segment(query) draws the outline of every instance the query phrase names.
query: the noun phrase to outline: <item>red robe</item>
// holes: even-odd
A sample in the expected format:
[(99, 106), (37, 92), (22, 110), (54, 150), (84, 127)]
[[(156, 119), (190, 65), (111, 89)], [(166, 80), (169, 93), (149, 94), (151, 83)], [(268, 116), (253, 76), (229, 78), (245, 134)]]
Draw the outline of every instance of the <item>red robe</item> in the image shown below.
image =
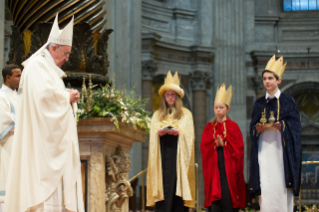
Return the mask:
[(244, 156), (244, 145), (241, 131), (236, 123), (228, 119), (221, 123), (216, 121), (213, 123), (209, 122), (203, 131), (201, 143), (202, 162), (205, 188), (205, 202), (204, 207), (207, 208), (211, 205), (212, 201), (221, 200), (221, 188), (218, 164), (218, 155), (215, 140), (219, 134), (224, 140), (224, 148), (223, 148), (225, 160), (225, 167), (233, 208), (245, 207), (245, 184), (243, 172)]

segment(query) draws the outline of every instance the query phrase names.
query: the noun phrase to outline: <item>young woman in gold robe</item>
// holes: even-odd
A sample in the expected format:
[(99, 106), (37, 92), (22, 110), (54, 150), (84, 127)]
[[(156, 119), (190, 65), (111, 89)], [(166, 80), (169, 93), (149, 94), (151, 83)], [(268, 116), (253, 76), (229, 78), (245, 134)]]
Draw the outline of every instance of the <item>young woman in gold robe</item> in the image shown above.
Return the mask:
[(193, 120), (191, 112), (187, 109), (183, 107), (182, 100), (184, 92), (180, 85), (180, 81), (176, 72), (173, 78), (169, 70), (164, 85), (159, 89), (159, 94), (162, 99), (159, 108), (154, 114), (152, 118), (151, 125), (149, 151), (148, 169), (147, 178), (147, 206), (154, 207), (156, 212), (188, 211), (188, 208), (194, 208), (195, 202), (195, 182), (194, 159), (194, 139), (195, 141)]

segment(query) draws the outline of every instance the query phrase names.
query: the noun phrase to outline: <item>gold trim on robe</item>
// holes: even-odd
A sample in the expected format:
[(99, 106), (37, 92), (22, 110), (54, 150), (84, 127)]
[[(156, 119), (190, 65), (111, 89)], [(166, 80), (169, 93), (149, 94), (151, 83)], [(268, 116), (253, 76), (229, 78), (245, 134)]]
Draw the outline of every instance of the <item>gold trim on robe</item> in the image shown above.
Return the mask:
[(176, 195), (181, 197), (184, 201), (184, 206), (194, 208), (195, 206), (195, 164), (194, 160), (195, 156), (194, 151), (194, 143), (195, 139), (193, 119), (191, 112), (187, 108), (182, 108), (183, 114), (182, 118), (178, 120), (174, 120), (174, 109), (172, 114), (167, 113), (167, 115), (163, 121), (159, 121), (159, 111), (156, 111), (152, 117), (150, 135), (148, 167), (147, 180), (147, 206), (154, 207), (156, 202), (164, 200), (161, 157), (160, 146), (160, 139), (158, 135), (158, 129), (171, 126), (179, 129), (177, 156), (177, 167), (176, 165), (177, 176)]

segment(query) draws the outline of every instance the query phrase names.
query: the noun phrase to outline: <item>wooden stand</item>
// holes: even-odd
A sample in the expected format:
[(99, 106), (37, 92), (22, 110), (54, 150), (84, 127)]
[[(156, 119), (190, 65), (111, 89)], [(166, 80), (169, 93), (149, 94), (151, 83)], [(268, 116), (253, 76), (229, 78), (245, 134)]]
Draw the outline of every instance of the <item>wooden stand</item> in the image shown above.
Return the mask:
[(78, 133), (81, 159), (85, 165), (86, 168), (82, 168), (82, 177), (84, 184), (85, 207), (87, 212), (104, 212), (119, 211), (128, 212), (128, 197), (132, 195), (132, 191), (131, 186), (128, 180), (128, 175), (131, 165), (130, 157), (128, 153), (132, 147), (133, 142), (144, 142), (146, 138), (147, 133), (139, 129), (134, 129), (120, 122), (120, 131), (117, 130), (110, 118), (92, 118), (92, 119), (79, 121), (78, 126)]

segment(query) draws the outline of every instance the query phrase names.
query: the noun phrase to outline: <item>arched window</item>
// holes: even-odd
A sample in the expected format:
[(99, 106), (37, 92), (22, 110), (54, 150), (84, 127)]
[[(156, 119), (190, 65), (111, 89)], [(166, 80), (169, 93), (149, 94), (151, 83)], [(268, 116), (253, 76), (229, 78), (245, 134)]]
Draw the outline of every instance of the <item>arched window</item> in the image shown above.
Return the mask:
[(319, 10), (319, 0), (284, 0), (284, 7), (283, 5), (284, 11), (297, 11), (314, 10)]

